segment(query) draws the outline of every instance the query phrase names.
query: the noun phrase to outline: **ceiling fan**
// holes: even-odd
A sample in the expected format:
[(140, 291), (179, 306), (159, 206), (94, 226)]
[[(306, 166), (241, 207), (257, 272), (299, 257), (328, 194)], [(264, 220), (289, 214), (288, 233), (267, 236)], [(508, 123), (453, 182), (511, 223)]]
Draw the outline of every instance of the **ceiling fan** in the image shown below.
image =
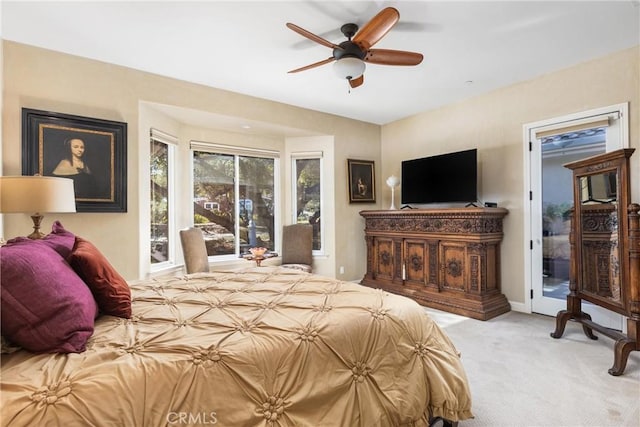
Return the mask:
[(424, 55), (414, 52), (384, 49), (371, 49), (374, 45), (383, 38), (399, 20), (399, 12), (394, 7), (387, 7), (381, 11), (360, 29), (357, 24), (347, 23), (340, 28), (342, 32), (348, 40), (335, 44), (292, 23), (285, 24), (288, 28), (313, 41), (334, 50), (332, 56), (324, 60), (299, 68), (289, 71), (289, 73), (296, 73), (330, 63), (335, 61), (334, 68), (340, 77), (348, 81), (351, 88), (355, 88), (363, 84), (364, 80), (365, 63), (384, 65), (394, 65), (411, 66), (421, 64)]

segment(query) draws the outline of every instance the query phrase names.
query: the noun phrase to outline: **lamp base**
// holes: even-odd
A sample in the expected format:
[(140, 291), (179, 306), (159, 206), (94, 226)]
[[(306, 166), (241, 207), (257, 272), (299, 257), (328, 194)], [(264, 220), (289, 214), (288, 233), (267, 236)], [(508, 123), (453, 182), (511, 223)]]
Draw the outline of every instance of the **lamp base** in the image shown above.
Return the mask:
[(391, 204), (389, 210), (395, 210), (397, 209), (395, 205), (395, 187), (393, 186), (391, 186)]
[(46, 235), (40, 231), (40, 227), (43, 216), (37, 213), (31, 216), (34, 225), (33, 227), (34, 231), (29, 235), (27, 237), (34, 240), (38, 239), (42, 239)]

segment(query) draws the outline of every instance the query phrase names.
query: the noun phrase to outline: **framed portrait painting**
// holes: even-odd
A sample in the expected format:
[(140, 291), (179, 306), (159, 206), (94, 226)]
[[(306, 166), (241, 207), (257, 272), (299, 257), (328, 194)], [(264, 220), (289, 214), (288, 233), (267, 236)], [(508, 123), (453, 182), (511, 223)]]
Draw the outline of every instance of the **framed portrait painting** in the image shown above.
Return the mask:
[(127, 196), (126, 149), (127, 127), (126, 123), (23, 108), (22, 113), (22, 174), (63, 177), (73, 179), (76, 199), (76, 211), (81, 212), (127, 212)]
[(356, 203), (361, 202), (368, 203), (375, 203), (375, 182), (374, 161), (347, 159), (349, 187), (349, 203)]

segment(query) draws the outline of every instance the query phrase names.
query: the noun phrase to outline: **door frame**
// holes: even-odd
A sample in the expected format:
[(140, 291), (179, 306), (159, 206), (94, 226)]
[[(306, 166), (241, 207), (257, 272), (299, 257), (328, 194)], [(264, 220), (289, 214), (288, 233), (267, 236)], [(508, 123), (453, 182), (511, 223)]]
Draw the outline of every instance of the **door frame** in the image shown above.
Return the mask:
[[(541, 269), (542, 259), (534, 259), (534, 245), (541, 245), (541, 242), (534, 242), (534, 235), (533, 218), (539, 218), (542, 214), (540, 203), (534, 208), (533, 198), (534, 182), (532, 166), (530, 138), (531, 132), (537, 128), (574, 121), (590, 117), (618, 113), (620, 122), (618, 137), (620, 148), (629, 148), (629, 132), (628, 103), (622, 103), (547, 119), (536, 122), (523, 124), (523, 181), (524, 185), (523, 192), (523, 227), (524, 263), (523, 275), (524, 297), (523, 312), (533, 313), (533, 287), (534, 281), (533, 274)], [(611, 151), (611, 146), (607, 143), (607, 151)], [(542, 295), (535, 295), (534, 298), (542, 298)]]

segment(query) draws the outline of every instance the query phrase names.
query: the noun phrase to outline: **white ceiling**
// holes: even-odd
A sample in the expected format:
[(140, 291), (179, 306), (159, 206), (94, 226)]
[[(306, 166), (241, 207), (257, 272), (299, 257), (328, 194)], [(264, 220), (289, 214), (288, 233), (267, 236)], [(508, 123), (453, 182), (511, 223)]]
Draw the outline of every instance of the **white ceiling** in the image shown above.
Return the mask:
[[(188, 81), (377, 124), (382, 124), (467, 98), (640, 44), (640, 2), (636, 1), (386, 1), (202, 1), (194, 2), (160, 1), (99, 2), (89, 1), (56, 2), (10, 1), (1, 2), (2, 38), (116, 64)], [(424, 62), (416, 67), (367, 66), (364, 85), (350, 92), (347, 83), (338, 79), (329, 65), (294, 74), (286, 71), (329, 58), (331, 49), (305, 39), (284, 25), (291, 22), (336, 44), (344, 40), (339, 28), (343, 23), (352, 22), (363, 25), (383, 7), (394, 6), (400, 11), (400, 22), (375, 47), (424, 53)]]

